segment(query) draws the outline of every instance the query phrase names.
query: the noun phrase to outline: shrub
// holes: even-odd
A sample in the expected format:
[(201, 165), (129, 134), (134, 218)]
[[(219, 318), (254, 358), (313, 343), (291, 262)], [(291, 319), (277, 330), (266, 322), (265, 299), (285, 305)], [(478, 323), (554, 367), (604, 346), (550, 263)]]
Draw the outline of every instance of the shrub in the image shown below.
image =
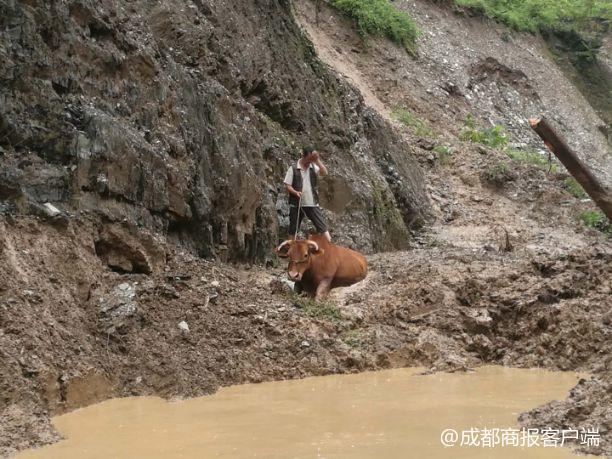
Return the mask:
[(462, 140), (485, 145), (493, 148), (502, 149), (506, 147), (508, 143), (508, 138), (503, 127), (504, 126), (497, 125), (487, 128), (477, 128), (471, 119), (467, 119), (466, 122), (466, 126), (460, 133), (459, 138)]
[(573, 178), (567, 178), (564, 182), (564, 188), (573, 196), (578, 199), (584, 199), (588, 198), (588, 194), (584, 190), (580, 184)]
[(598, 211), (586, 211), (581, 213), (578, 217), (586, 226), (603, 232), (609, 236), (612, 236), (612, 225), (603, 213)]
[(379, 36), (384, 36), (401, 45), (410, 52), (414, 53), (416, 49), (416, 40), (419, 35), (419, 30), (414, 22), (407, 13), (399, 10), (390, 4), (388, 0), (330, 0), (330, 4), (354, 20), (359, 34), (363, 37), (370, 35)]
[(411, 129), (416, 136), (423, 137), (430, 137), (434, 136), (434, 133), (427, 123), (414, 115), (409, 111), (405, 109), (398, 108), (394, 110), (391, 114), (392, 118), (396, 119), (401, 123), (411, 128)]

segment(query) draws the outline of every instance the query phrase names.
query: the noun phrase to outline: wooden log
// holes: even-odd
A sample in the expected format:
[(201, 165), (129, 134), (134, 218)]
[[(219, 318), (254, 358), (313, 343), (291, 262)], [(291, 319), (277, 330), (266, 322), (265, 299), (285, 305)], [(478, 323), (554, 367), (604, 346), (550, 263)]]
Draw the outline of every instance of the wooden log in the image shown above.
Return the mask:
[(612, 195), (611, 191), (606, 189), (588, 167), (570, 148), (565, 141), (554, 130), (547, 120), (543, 118), (541, 119), (530, 119), (529, 122), (532, 128), (542, 139), (547, 146), (555, 155), (579, 184), (580, 184), (588, 195), (592, 198), (595, 203), (604, 213), (611, 222), (612, 220)]

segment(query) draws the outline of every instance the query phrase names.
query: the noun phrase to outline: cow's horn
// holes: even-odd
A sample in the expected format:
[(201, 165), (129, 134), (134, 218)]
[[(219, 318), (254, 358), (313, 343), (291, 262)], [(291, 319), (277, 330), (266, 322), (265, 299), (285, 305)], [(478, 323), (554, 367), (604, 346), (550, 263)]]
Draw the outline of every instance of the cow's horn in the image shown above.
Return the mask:
[(319, 247), (317, 243), (313, 241), (307, 240), (309, 241), (306, 241), (308, 245), (313, 246), (316, 253), (317, 252), (319, 251)]
[(294, 240), (290, 239), (283, 242), (276, 248), (275, 252), (276, 252), (278, 256), (285, 257), (287, 257), (287, 255), (285, 252), (281, 252), (284, 246), (289, 244)]

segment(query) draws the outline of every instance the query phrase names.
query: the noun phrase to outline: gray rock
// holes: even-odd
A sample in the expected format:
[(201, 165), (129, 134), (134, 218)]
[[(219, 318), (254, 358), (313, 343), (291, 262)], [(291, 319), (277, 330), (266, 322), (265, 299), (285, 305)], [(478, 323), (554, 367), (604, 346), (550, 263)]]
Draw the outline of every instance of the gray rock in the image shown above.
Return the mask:
[(128, 319), (136, 313), (137, 309), (136, 292), (135, 284), (123, 283), (118, 285), (108, 293), (103, 295), (98, 298), (99, 306), (99, 323), (102, 330), (106, 333), (113, 334), (122, 329), (127, 325)]
[(60, 215), (61, 211), (56, 207), (50, 203), (46, 202), (43, 206), (43, 208), (48, 216), (51, 217), (55, 217)]

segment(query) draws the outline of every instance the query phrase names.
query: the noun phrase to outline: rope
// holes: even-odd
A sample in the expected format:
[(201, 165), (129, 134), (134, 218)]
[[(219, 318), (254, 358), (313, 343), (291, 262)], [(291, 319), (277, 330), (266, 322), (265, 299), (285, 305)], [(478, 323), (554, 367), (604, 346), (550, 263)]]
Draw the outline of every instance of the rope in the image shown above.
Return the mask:
[(300, 197), (299, 199), (297, 213), (296, 226), (294, 238), (294, 240), (296, 240), (300, 225), (300, 221), (301, 205), (302, 195), (300, 191)]

